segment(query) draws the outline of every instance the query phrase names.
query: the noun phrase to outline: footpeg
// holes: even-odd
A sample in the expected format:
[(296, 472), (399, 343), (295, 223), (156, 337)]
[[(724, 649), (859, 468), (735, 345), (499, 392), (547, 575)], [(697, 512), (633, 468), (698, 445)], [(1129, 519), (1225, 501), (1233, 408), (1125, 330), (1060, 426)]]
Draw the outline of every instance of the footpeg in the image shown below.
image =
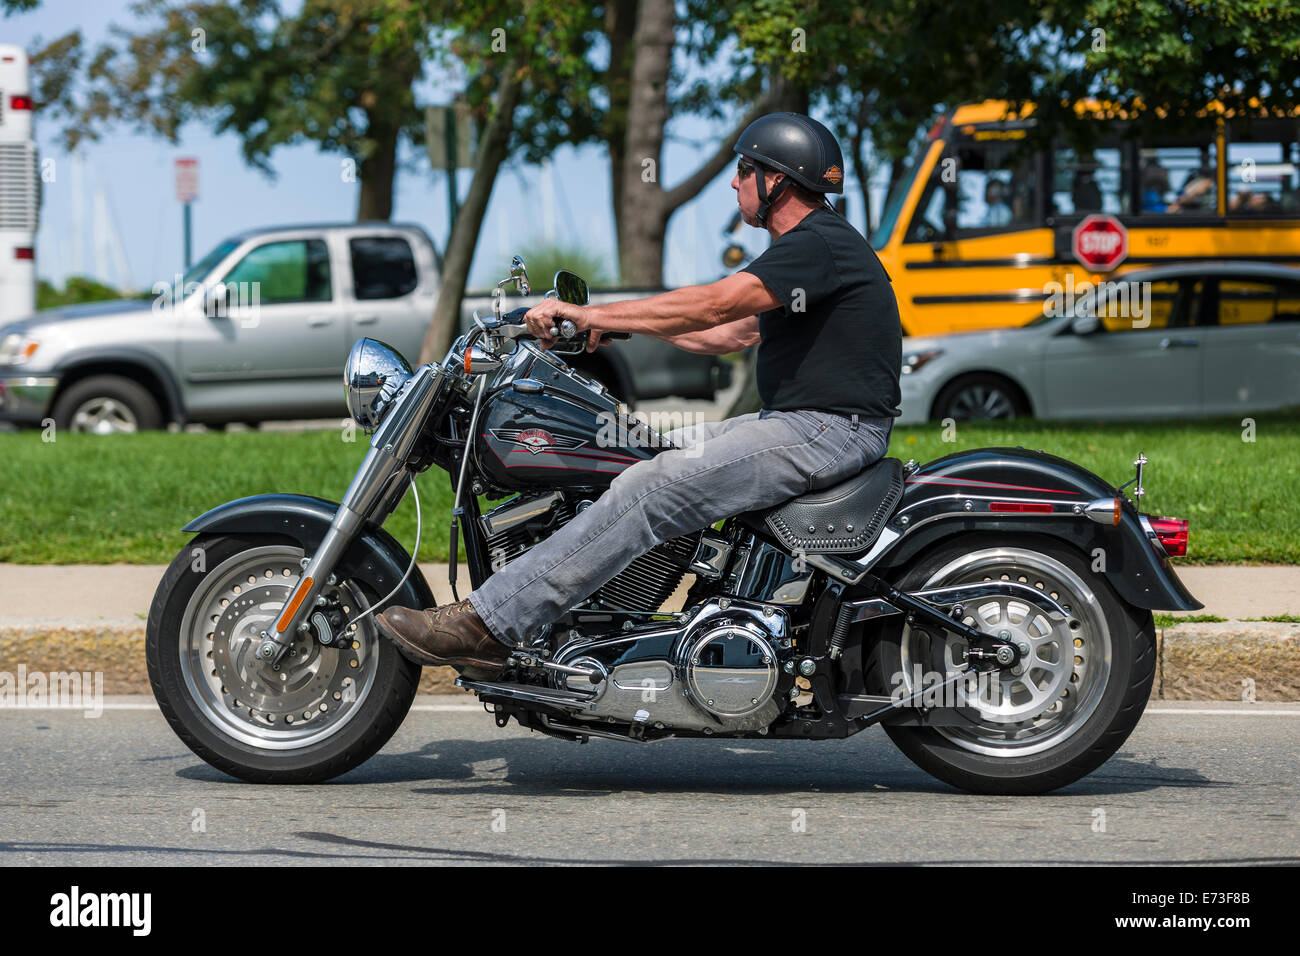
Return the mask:
[(573, 712), (587, 712), (595, 709), (595, 701), (588, 695), (565, 690), (526, 684), (470, 680), (460, 676), (455, 682), (456, 686), (470, 690), (486, 701), (497, 700), (514, 700), (560, 708)]

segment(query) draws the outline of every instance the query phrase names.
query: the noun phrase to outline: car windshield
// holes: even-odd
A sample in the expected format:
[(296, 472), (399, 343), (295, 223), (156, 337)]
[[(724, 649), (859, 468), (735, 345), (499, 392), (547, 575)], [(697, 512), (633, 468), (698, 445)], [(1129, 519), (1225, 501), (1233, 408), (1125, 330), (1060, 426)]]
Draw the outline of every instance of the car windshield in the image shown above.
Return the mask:
[(238, 241), (226, 240), (213, 249), (188, 269), (184, 272), (184, 286), (188, 287), (191, 283), (198, 283), (223, 259), (239, 245)]

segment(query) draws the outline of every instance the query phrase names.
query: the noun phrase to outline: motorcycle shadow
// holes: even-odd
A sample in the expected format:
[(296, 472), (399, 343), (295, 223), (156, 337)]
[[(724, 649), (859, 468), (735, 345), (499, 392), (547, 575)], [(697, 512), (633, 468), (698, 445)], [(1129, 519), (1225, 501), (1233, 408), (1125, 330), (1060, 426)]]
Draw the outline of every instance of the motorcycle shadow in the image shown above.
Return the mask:
[[(412, 789), (412, 793), (432, 795), (508, 794), (519, 797), (576, 794), (599, 797), (631, 792), (647, 794), (742, 794), (755, 795), (871, 793), (965, 794), (918, 769), (884, 737), (863, 736), (847, 741), (679, 740), (638, 746), (596, 739), (585, 746), (536, 736), (493, 739), (448, 739), (430, 742), (413, 751), (386, 751), (329, 784), (349, 786), (403, 783), (430, 784)], [(1053, 793), (1063, 797), (1135, 794), (1166, 788), (1228, 787), (1232, 782), (1211, 780), (1198, 769), (1162, 766), (1155, 760), (1136, 760), (1120, 753), (1085, 778)], [(182, 777), (229, 779), (205, 766), (179, 772)]]

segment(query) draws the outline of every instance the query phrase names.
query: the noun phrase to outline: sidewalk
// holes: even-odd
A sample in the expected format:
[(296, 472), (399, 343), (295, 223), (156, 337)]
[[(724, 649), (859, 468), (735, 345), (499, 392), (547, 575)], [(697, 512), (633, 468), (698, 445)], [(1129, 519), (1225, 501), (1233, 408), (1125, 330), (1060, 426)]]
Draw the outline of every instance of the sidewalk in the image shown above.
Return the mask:
[[(0, 620), (29, 619), (144, 619), (165, 567), (160, 565), (26, 565), (0, 564)], [(1176, 570), (1187, 589), (1206, 606), (1203, 610), (1191, 613), (1237, 620), (1287, 614), (1300, 616), (1300, 566), (1183, 566)], [(447, 564), (437, 563), (419, 565), (440, 604), (451, 600)], [(457, 584), (462, 598), (470, 591), (469, 571), (462, 562)]]
[[(146, 613), (165, 567), (126, 565), (36, 566), (0, 564), (0, 672), (15, 673), (20, 663), (29, 672), (102, 671), (107, 693), (149, 693), (143, 648)], [(1158, 671), (1152, 698), (1168, 700), (1300, 701), (1300, 623), (1250, 623), (1246, 619), (1280, 615), (1300, 615), (1300, 566), (1212, 566), (1179, 568), (1178, 574), (1190, 592), (1207, 606), (1196, 614), (1227, 618), (1226, 622), (1181, 625), (1158, 632)], [(456, 693), (450, 668), (425, 667), (420, 686), (421, 693)], [(440, 604), (451, 600), (446, 564), (420, 565)], [(469, 573), (463, 566), (457, 582), (462, 598), (469, 592)]]

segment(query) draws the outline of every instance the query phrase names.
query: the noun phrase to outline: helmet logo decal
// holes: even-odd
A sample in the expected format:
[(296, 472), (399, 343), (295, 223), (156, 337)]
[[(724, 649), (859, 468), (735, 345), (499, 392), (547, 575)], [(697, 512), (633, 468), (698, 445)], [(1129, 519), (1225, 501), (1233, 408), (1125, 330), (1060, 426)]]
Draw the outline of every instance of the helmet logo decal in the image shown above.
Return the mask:
[(841, 169), (837, 166), (833, 165), (824, 172), (823, 178), (827, 181), (837, 185), (841, 182), (843, 175)]

